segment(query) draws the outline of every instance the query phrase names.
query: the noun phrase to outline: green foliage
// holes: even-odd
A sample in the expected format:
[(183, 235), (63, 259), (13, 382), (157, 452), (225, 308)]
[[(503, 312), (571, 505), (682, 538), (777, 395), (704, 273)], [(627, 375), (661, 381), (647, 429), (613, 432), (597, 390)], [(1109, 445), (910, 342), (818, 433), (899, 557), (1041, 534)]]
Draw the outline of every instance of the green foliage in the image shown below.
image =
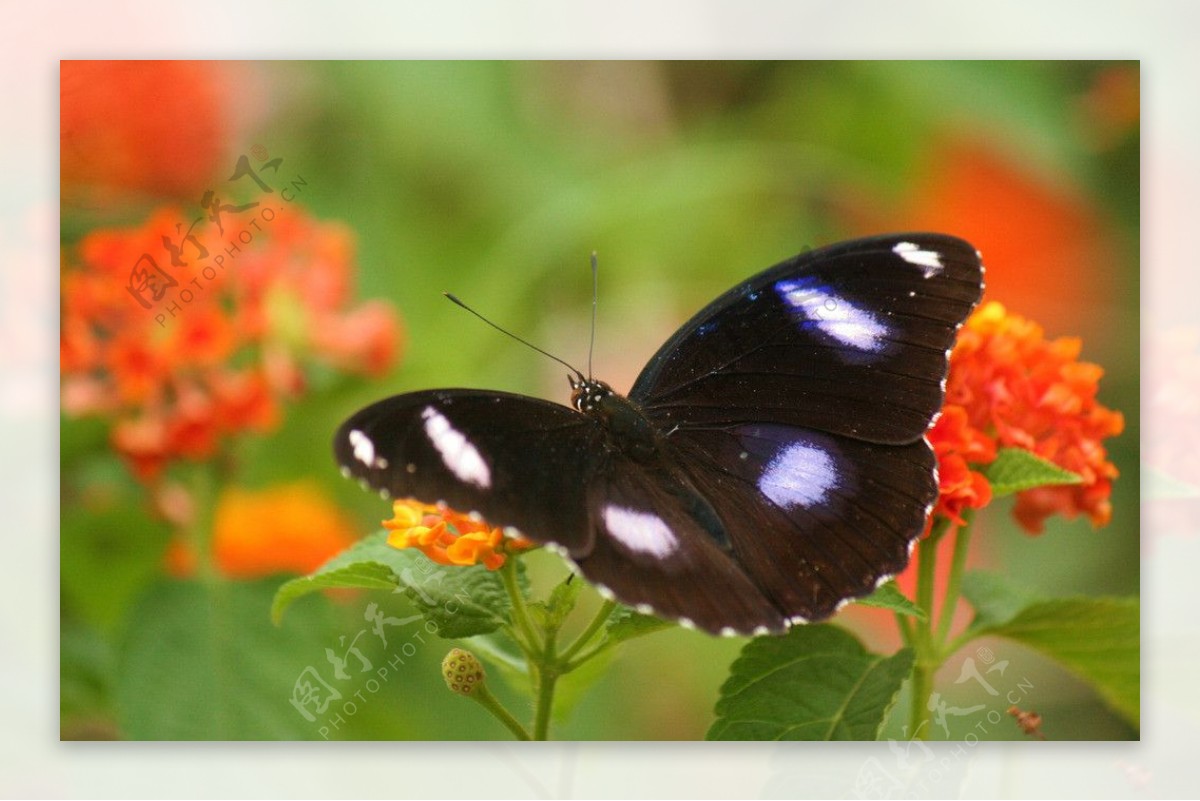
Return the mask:
[(1000, 448), (994, 462), (988, 466), (986, 473), (994, 497), (1001, 497), (1042, 486), (1079, 484), (1083, 481), (1082, 477), (1064, 469), (1022, 448)]
[(311, 575), (291, 580), (278, 589), (272, 607), (272, 618), (278, 623), (290, 604), (300, 597), (319, 590), (348, 588), (401, 590), (443, 638), (467, 637), (494, 631), (508, 619), (509, 601), (499, 575), (481, 565), (467, 567), (435, 565), (416, 549), (399, 549), (386, 545), (388, 531), (380, 531), (364, 539), (331, 560)]
[(628, 606), (618, 606), (606, 622), (606, 639), (615, 644), (658, 631), (678, 625), (672, 621), (657, 617), (640, 613)]
[(880, 586), (870, 595), (856, 600), (856, 603), (866, 606), (888, 609), (901, 614), (925, 620), (929, 619), (927, 613), (900, 591), (894, 581), (888, 581)]
[(338, 641), (328, 605), (309, 605), (280, 627), (273, 626), (266, 615), (277, 581), (231, 583), (161, 582), (151, 588), (130, 614), (129, 633), (119, 655), (115, 699), (121, 733), (135, 740), (217, 740), (302, 739), (314, 737), (315, 731), (290, 703), (297, 678), (309, 663), (321, 659), (325, 647)]
[(833, 625), (819, 624), (795, 627), (782, 637), (759, 637), (747, 643), (720, 692), (715, 711), (717, 719), (706, 736), (711, 740), (875, 740), (913, 665), (913, 653), (905, 648), (888, 658), (868, 652), (853, 635)]
[(1027, 592), (1011, 586), (995, 575), (969, 572), (963, 580), (963, 593), (978, 611), (967, 636), (995, 635), (1017, 641), (1051, 657), (1095, 688), (1102, 698), (1130, 724), (1138, 727), (1140, 718), (1139, 604), (1136, 598), (1102, 598), (1084, 597), (1037, 599)]
[(571, 574), (553, 589), (547, 602), (535, 602), (528, 605), (529, 614), (535, 625), (543, 631), (556, 631), (562, 627), (567, 617), (575, 607), (580, 592), (585, 582)]

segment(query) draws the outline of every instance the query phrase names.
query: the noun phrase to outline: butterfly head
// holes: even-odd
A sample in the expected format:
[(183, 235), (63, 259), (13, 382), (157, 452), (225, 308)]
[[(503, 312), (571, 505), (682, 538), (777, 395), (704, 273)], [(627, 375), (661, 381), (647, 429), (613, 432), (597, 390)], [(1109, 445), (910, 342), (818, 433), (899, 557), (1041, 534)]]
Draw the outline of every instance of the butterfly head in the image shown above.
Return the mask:
[(572, 390), (571, 403), (576, 410), (586, 413), (594, 412), (605, 398), (615, 394), (611, 387), (602, 381), (580, 376), (569, 376), (568, 380)]

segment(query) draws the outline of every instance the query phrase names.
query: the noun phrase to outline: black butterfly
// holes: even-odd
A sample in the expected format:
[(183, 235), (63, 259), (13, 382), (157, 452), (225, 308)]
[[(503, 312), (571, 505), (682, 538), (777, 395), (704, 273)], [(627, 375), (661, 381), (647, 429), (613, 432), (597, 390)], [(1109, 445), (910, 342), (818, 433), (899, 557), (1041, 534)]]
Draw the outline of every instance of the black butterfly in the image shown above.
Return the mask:
[(925, 435), (943, 404), (949, 350), (962, 323), (981, 296), (983, 267), (976, 249), (958, 238), (915, 232), (855, 240), (798, 255), (735, 286), (698, 313), (663, 345), (643, 370), (627, 398), (579, 372), (570, 378), (573, 409), (536, 398), (474, 389), (429, 390), (391, 397), (357, 412), (339, 428), (333, 445), (343, 472), (384, 493), (479, 513), (494, 525), (511, 526), (568, 556), (601, 591), (633, 606), (720, 634), (779, 632), (794, 624), (823, 619), (904, 568), (938, 493), (936, 461)]

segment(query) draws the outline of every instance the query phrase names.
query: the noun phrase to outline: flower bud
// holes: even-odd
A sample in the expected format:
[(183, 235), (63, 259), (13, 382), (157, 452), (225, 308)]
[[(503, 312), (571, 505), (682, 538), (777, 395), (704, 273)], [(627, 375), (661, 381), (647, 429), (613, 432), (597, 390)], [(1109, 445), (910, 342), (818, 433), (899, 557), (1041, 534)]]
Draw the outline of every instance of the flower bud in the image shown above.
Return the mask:
[(482, 664), (473, 654), (463, 649), (453, 648), (445, 656), (442, 663), (442, 670), (447, 686), (451, 691), (468, 697), (483, 683), (485, 676)]

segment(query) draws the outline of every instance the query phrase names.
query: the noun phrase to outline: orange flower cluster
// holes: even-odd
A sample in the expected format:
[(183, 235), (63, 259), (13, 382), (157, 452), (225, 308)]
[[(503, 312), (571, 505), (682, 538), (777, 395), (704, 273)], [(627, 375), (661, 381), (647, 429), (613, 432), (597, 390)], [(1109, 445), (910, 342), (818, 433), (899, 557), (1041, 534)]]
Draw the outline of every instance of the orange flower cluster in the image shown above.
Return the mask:
[(507, 553), (532, 547), (533, 543), (522, 538), (506, 538), (501, 529), (493, 527), (480, 518), (460, 513), (443, 506), (427, 505), (411, 499), (393, 501), (393, 519), (382, 522), (390, 532), (387, 543), (394, 548), (417, 548), (437, 564), (463, 566), (482, 564), (489, 570), (497, 570), (505, 563)]
[[(129, 290), (131, 270), (144, 253), (163, 254), (163, 238), (177, 236), (176, 225), (186, 217), (176, 209), (163, 209), (138, 228), (92, 231), (78, 246), (78, 262), (63, 270), (60, 354), (63, 410), (70, 416), (99, 415), (113, 420), (112, 443), (141, 480), (155, 480), (171, 460), (211, 458), (222, 437), (244, 431), (266, 431), (278, 423), (280, 399), (301, 392), (306, 382), (300, 364), (314, 358), (346, 370), (379, 374), (396, 358), (399, 324), (390, 306), (371, 303), (347, 310), (353, 258), (351, 235), (342, 225), (319, 222), (290, 206), (254, 236), (220, 272), (204, 261), (209, 275), (202, 275), (197, 264), (170, 268), (178, 283), (153, 309), (143, 308)], [(209, 252), (221, 252), (226, 243), (210, 240)]]
[(996, 446), (994, 440), (971, 427), (963, 407), (947, 405), (928, 436), (936, 455), (939, 471), (939, 500), (931, 518), (941, 516), (961, 526), (965, 523), (961, 513), (968, 508), (978, 509), (986, 506), (992, 499), (991, 485), (982, 474), (969, 468), (970, 464), (980, 465), (989, 463), (996, 458)]
[(928, 436), (938, 455), (942, 495), (935, 513), (959, 521), (962, 508), (984, 506), (991, 495), (982, 474), (966, 469), (967, 464), (981, 466), (994, 460), (997, 447), (1020, 447), (1083, 477), (1082, 484), (1034, 488), (1019, 494), (1013, 514), (1029, 533), (1041, 533), (1045, 518), (1057, 513), (1070, 517), (1085, 513), (1095, 526), (1106, 524), (1111, 516), (1111, 482), (1118, 472), (1108, 459), (1102, 440), (1123, 431), (1123, 416), (1096, 402), (1098, 380), (1103, 372), (1099, 366), (1078, 360), (1082, 345), (1078, 338), (1045, 339), (1041, 327), (994, 302), (977, 309), (962, 330), (952, 354), (944, 413)]
[[(302, 481), (258, 491), (231, 488), (220, 495), (214, 514), (213, 529), (213, 555), (217, 568), (227, 576), (246, 579), (270, 576), (281, 572), (308, 574), (355, 541), (354, 530), (325, 492), (315, 483)], [(166, 554), (168, 571), (177, 576), (188, 576), (195, 572), (197, 553), (186, 540), (177, 537)]]

